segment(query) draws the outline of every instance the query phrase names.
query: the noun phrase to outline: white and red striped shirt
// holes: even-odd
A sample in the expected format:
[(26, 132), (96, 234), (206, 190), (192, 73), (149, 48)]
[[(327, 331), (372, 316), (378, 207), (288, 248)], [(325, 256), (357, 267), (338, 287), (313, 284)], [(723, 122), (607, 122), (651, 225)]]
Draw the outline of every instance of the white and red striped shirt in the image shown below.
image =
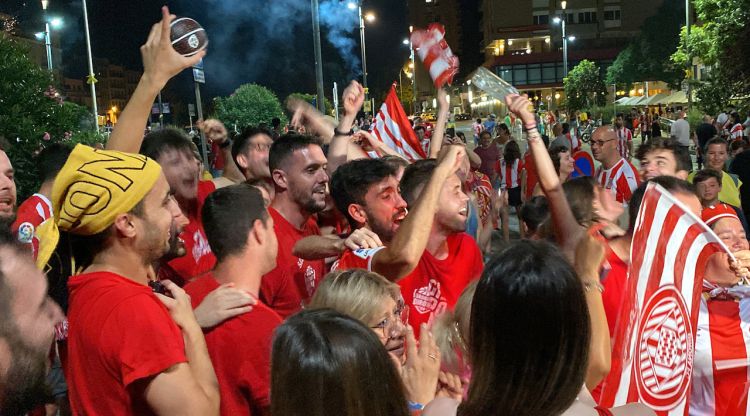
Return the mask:
[(745, 292), (739, 300), (728, 297), (712, 298), (705, 292), (701, 299), (697, 330), (690, 402), (690, 415), (717, 415), (737, 416), (750, 414), (747, 397), (750, 378), (748, 371), (748, 359), (750, 355), (750, 299)]
[(606, 189), (610, 190), (613, 194), (618, 202), (627, 203), (630, 199), (633, 193), (640, 183), (639, 176), (635, 168), (629, 161), (621, 158), (611, 169), (604, 169), (601, 165), (596, 174), (596, 179), (599, 184)]
[(507, 165), (505, 160), (503, 159), (498, 162), (499, 164), (498, 173), (500, 176), (502, 189), (510, 189), (520, 187), (521, 173), (524, 168), (523, 162), (520, 158), (515, 160), (511, 165)]
[(632, 134), (631, 130), (625, 127), (615, 130), (618, 138), (618, 150), (621, 157), (629, 160), (629, 148), (628, 146), (629, 142), (632, 142)]
[(733, 126), (730, 131), (730, 139), (733, 140), (742, 139), (744, 134), (744, 130), (742, 124), (737, 123)]
[(569, 142), (569, 147), (571, 154), (573, 154), (580, 150), (581, 150), (581, 142), (580, 140), (575, 133), (575, 130), (571, 130), (566, 136)]

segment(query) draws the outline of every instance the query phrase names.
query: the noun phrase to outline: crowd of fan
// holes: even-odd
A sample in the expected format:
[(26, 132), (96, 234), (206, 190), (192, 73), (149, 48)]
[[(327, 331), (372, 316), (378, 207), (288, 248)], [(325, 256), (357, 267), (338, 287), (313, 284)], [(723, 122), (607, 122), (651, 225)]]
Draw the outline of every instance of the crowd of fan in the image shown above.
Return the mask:
[[(647, 181), (657, 181), (706, 221), (740, 258), (748, 249), (739, 180), (724, 171), (729, 144), (720, 135), (705, 142), (706, 169), (695, 172), (674, 138), (651, 137), (634, 150), (622, 120), (594, 129), (591, 141), (593, 157), (602, 164), (595, 176), (572, 177), (574, 144), (566, 139), (548, 149), (537, 129), (537, 118), (525, 97), (513, 95), (505, 100), (512, 115), (521, 121), (528, 149), (524, 155), (507, 128), (479, 133), (476, 151), (445, 132), (447, 105), (444, 92), (426, 159), (410, 163), (364, 130), (352, 131), (364, 100), (364, 89), (353, 81), (342, 95), (344, 113), (336, 127), (305, 103), (292, 103), (293, 125), (306, 131), (279, 134), (251, 128), (231, 138), (218, 120), (206, 120), (201, 128), (228, 160), (220, 178), (206, 179), (194, 145), (181, 131), (166, 129), (142, 135), (155, 96), (168, 80), (204, 55), (184, 59), (171, 48), (168, 32), (170, 18), (167, 9), (142, 48), (144, 74), (104, 149), (50, 145), (37, 158), (43, 186), (17, 208), (11, 160), (0, 150), (0, 414), (23, 414), (47, 402), (47, 412), (81, 415), (195, 414), (200, 415), (560, 415), (653, 414), (639, 403), (609, 410), (597, 406), (598, 387), (611, 367), (610, 339), (624, 295), (635, 219)], [(491, 256), (490, 239), (500, 217), (508, 240), (509, 206), (518, 212), (524, 237)], [(727, 287), (744, 284), (743, 268), (722, 258), (709, 264), (711, 284)], [(694, 386), (691, 410), (701, 415), (711, 393)], [(696, 380), (711, 372), (696, 362)], [(734, 166), (750, 153), (735, 155)]]

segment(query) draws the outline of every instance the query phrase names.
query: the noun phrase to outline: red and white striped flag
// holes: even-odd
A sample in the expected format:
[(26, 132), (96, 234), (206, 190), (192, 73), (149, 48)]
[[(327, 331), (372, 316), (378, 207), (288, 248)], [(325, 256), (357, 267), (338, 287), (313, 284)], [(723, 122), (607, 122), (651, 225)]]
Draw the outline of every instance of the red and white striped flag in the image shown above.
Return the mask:
[(419, 141), (402, 107), (395, 90), (395, 85), (393, 85), (378, 113), (376, 117), (372, 131), (376, 138), (390, 147), (410, 161), (413, 161), (426, 158), (426, 154)]
[(728, 249), (721, 241), (700, 219), (662, 187), (651, 182), (647, 188), (638, 214), (631, 249), (631, 264), (626, 292), (614, 333), (611, 370), (604, 382), (600, 404), (605, 407), (619, 406), (631, 402), (640, 402), (650, 407), (660, 415), (687, 415), (695, 348), (695, 338), (704, 271), (708, 259), (712, 254), (723, 251), (729, 253)]
[(414, 30), (411, 35), (411, 42), (417, 53), (424, 64), (434, 82), (435, 88), (440, 88), (446, 83), (451, 85), (454, 77), (458, 73), (459, 64), (458, 57), (454, 55), (444, 38), (445, 32), (443, 25), (436, 23), (431, 23), (426, 30), (420, 29)]

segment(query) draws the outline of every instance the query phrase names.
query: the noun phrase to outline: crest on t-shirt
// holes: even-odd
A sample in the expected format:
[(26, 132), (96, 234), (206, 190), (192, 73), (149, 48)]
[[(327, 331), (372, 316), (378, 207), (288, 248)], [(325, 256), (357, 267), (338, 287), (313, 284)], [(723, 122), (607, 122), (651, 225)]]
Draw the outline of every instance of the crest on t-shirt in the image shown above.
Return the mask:
[(427, 285), (415, 290), (413, 294), (413, 306), (418, 313), (423, 314), (437, 310), (441, 303), (444, 304), (446, 303), (445, 299), (441, 297), (441, 286), (439, 282), (434, 279), (430, 279)]
[(193, 239), (194, 243), (192, 250), (192, 255), (197, 263), (201, 257), (210, 253), (211, 251), (210, 247), (206, 239), (200, 231), (196, 231), (193, 235)]
[(313, 267), (312, 268), (309, 264), (306, 268), (304, 276), (305, 285), (309, 296), (313, 295), (315, 291), (316, 281), (316, 273)]
[(18, 240), (22, 243), (26, 244), (31, 243), (34, 235), (34, 225), (29, 222), (24, 222), (19, 226), (18, 231)]

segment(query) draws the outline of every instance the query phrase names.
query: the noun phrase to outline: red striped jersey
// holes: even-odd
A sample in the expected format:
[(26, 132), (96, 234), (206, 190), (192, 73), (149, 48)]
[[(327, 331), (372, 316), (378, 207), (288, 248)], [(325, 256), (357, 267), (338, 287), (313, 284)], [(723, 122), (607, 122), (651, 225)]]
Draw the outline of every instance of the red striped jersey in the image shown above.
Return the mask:
[(743, 138), (744, 132), (742, 124), (737, 123), (733, 126), (730, 131), (730, 139), (734, 140), (741, 139)]
[(512, 164), (506, 164), (506, 160), (502, 159), (498, 162), (499, 166), (498, 171), (501, 181), (501, 189), (509, 189), (519, 187), (521, 182), (521, 173), (524, 168), (523, 162), (520, 158), (515, 160)]
[(713, 298), (705, 292), (700, 303), (700, 312), (698, 320), (690, 404), (690, 415), (718, 415), (737, 416), (750, 414), (747, 395), (750, 378), (748, 374), (748, 359), (750, 355), (750, 297), (744, 297), (738, 300), (731, 297), (721, 297)]
[(571, 130), (570, 132), (565, 135), (569, 142), (569, 146), (568, 147), (570, 150), (571, 154), (572, 154), (580, 150), (581, 150), (581, 143), (580, 139), (576, 136), (575, 130)]
[(632, 131), (625, 127), (615, 130), (618, 138), (618, 150), (622, 158), (629, 159), (629, 150), (628, 143), (632, 141)]
[(36, 230), (45, 220), (52, 217), (52, 205), (48, 198), (41, 194), (36, 193), (23, 202), (18, 208), (16, 221), (14, 223), (12, 229), (21, 243), (28, 247), (34, 258), (36, 260), (39, 248), (39, 239)]
[(627, 203), (630, 199), (633, 193), (640, 183), (640, 179), (634, 166), (628, 161), (624, 159), (620, 159), (611, 169), (604, 169), (601, 165), (596, 174), (596, 179), (599, 184), (606, 189), (610, 190), (613, 194), (618, 202)]

